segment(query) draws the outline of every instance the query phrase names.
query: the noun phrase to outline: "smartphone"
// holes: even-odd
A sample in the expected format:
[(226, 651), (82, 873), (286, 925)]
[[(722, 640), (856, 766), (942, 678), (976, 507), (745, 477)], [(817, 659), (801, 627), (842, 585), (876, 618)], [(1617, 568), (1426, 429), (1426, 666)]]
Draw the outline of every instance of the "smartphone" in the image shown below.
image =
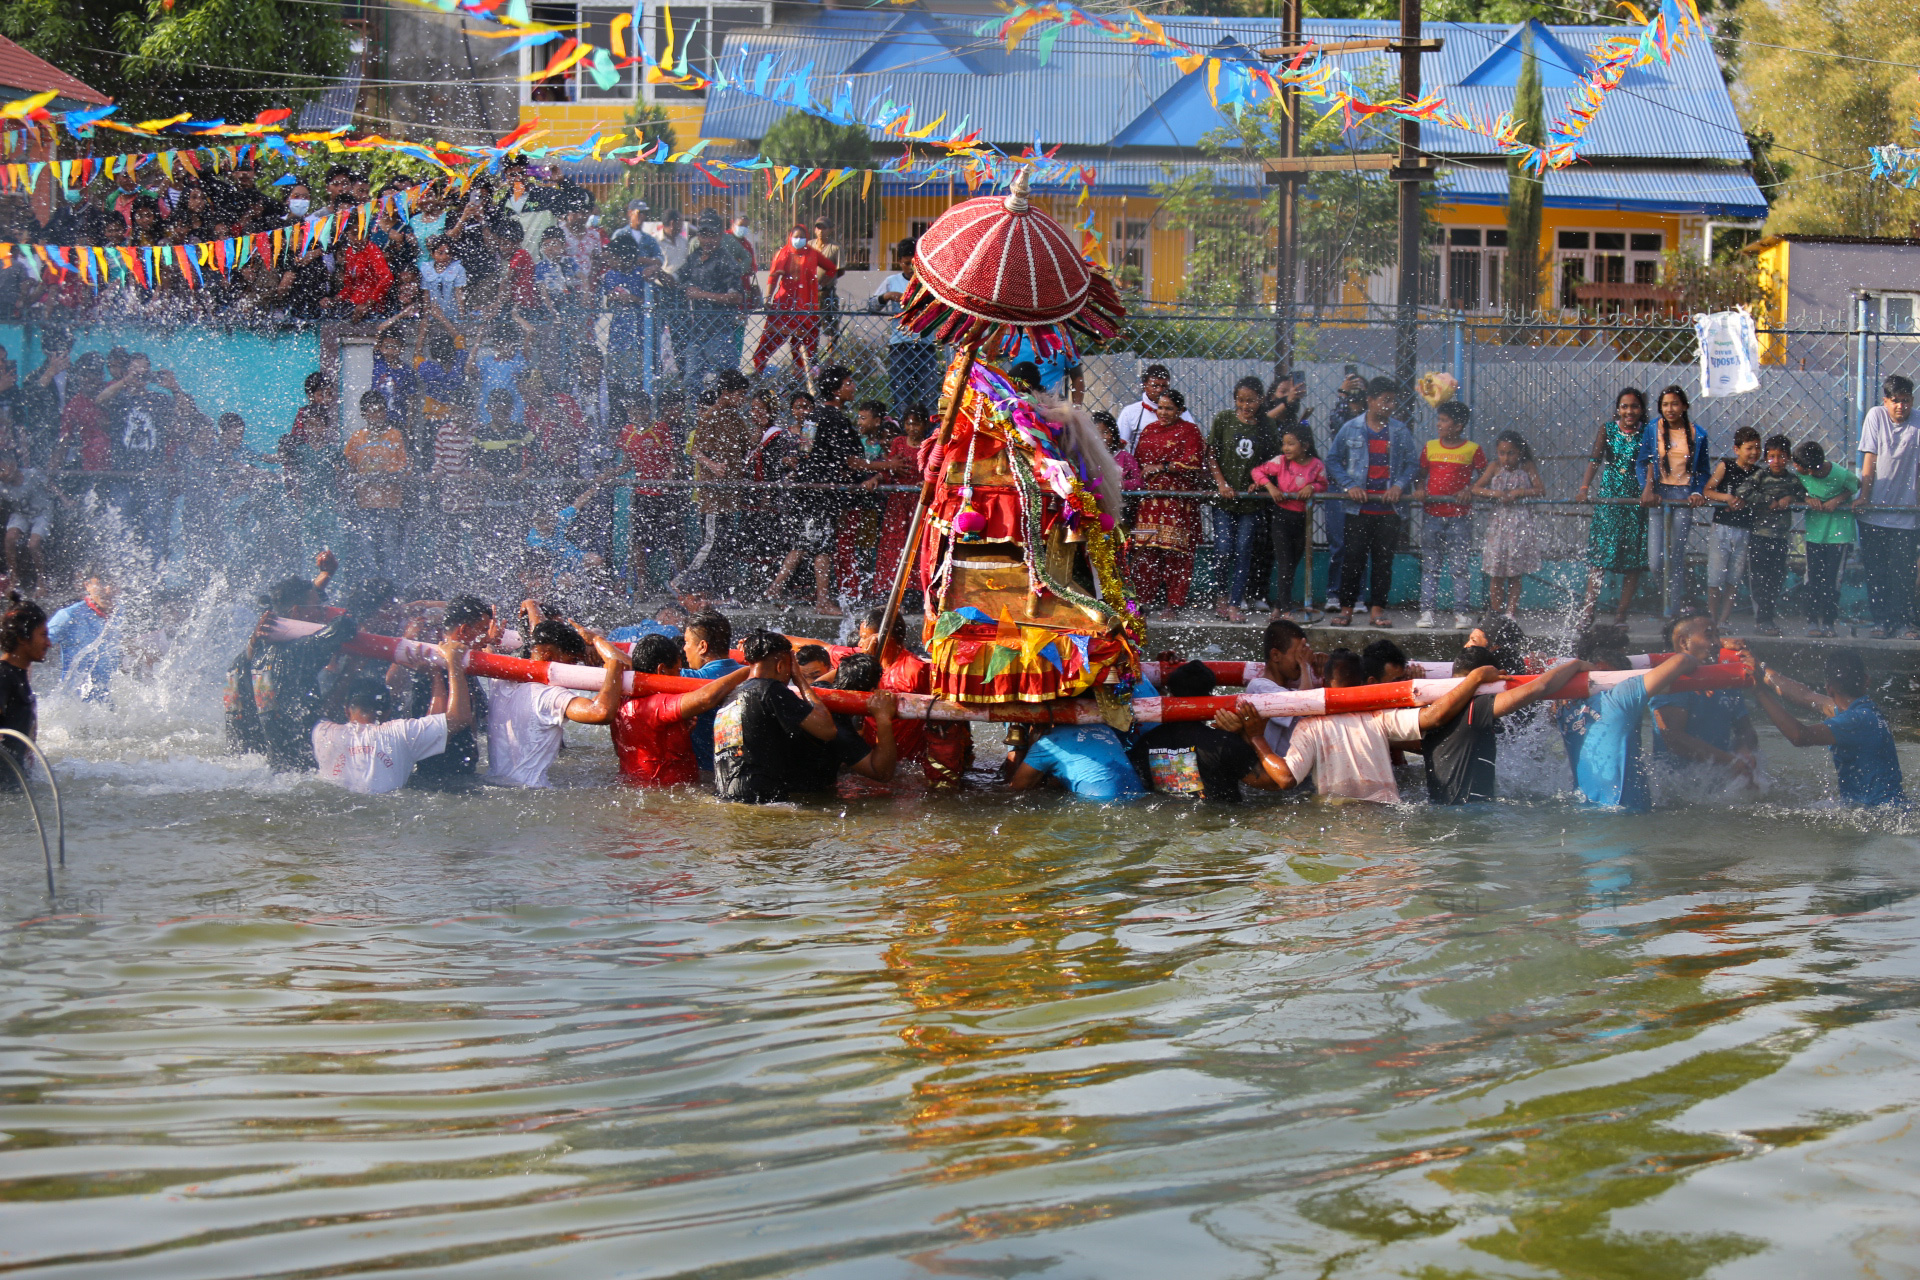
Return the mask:
[(1355, 376), (1358, 372), (1357, 365), (1349, 363), (1343, 366), (1343, 376)]

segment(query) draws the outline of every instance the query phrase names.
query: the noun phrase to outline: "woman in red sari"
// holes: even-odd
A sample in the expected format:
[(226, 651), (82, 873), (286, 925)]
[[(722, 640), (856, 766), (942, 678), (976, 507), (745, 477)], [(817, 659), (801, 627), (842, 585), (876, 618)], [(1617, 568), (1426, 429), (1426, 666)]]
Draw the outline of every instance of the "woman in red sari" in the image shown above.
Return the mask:
[[(1130, 574), (1142, 611), (1164, 599), (1160, 620), (1172, 620), (1173, 611), (1185, 606), (1193, 572), (1194, 550), (1200, 531), (1199, 501), (1191, 498), (1150, 497), (1140, 501), (1131, 536)], [(1193, 491), (1201, 489), (1205, 480), (1206, 442), (1196, 425), (1183, 419), (1185, 398), (1178, 390), (1163, 390), (1156, 402), (1156, 420), (1141, 431), (1133, 450), (1147, 491)]]

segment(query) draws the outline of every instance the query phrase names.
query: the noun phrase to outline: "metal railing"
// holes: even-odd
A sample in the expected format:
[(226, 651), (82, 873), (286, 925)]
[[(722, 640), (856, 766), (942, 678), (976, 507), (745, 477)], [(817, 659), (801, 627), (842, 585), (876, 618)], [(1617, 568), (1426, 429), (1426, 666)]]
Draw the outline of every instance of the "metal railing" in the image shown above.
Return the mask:
[(55, 875), (55, 855), (49, 842), (38, 802), (33, 795), (28, 774), (16, 759), (8, 744), (12, 739), (22, 743), (44, 770), (54, 803), (59, 867), (65, 869), (64, 810), (56, 779), (50, 763), (31, 737), (9, 728), (0, 728), (0, 755), (14, 775), (29, 806), (43, 852), (48, 893), (51, 897), (58, 893)]

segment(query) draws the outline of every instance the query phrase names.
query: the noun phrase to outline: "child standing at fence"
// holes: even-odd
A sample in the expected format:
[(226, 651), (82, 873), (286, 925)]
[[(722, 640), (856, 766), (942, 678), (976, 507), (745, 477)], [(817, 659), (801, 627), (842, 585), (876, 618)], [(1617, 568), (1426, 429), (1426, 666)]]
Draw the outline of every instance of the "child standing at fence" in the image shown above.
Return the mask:
[(1708, 564), (1709, 607), (1716, 624), (1725, 626), (1749, 560), (1754, 513), (1747, 487), (1761, 470), (1762, 437), (1756, 428), (1744, 424), (1733, 432), (1734, 454), (1719, 460), (1705, 493), (1709, 502), (1715, 504)]
[(1434, 628), (1442, 565), (1451, 573), (1456, 629), (1470, 627), (1472, 522), (1469, 489), (1489, 465), (1481, 446), (1464, 438), (1471, 415), (1468, 407), (1457, 401), (1446, 401), (1436, 409), (1437, 439), (1427, 441), (1419, 457), (1417, 497), (1423, 502), (1421, 610), (1416, 626), (1426, 629)]
[(1749, 553), (1751, 593), (1754, 601), (1756, 630), (1760, 635), (1776, 637), (1781, 634), (1776, 622), (1776, 611), (1787, 568), (1787, 553), (1792, 520), (1792, 506), (1805, 499), (1805, 488), (1791, 465), (1792, 442), (1785, 435), (1774, 435), (1764, 441), (1766, 464), (1750, 481), (1745, 492), (1753, 509), (1752, 534)]
[[(1272, 530), (1273, 557), (1277, 568), (1276, 593), (1270, 602), (1271, 620), (1279, 620), (1287, 611), (1285, 606), (1293, 600), (1295, 571), (1310, 545), (1311, 510), (1309, 504), (1314, 494), (1327, 492), (1328, 482), (1324, 465), (1315, 453), (1310, 428), (1294, 422), (1281, 432), (1280, 454), (1252, 469), (1253, 485), (1266, 491), (1275, 503)], [(1319, 615), (1303, 602), (1295, 617), (1304, 625), (1318, 619)], [(1306, 589), (1311, 598), (1311, 566)]]
[(1496, 466), (1482, 476), (1471, 492), (1476, 500), (1490, 505), (1482, 549), (1483, 570), (1489, 578), (1488, 614), (1512, 617), (1517, 609), (1526, 576), (1540, 571), (1543, 559), (1537, 522), (1533, 510), (1521, 504), (1527, 499), (1545, 498), (1545, 489), (1530, 446), (1520, 433), (1506, 430), (1497, 438), (1495, 452)]
[(1860, 486), (1855, 473), (1828, 460), (1819, 441), (1805, 440), (1793, 451), (1793, 459), (1806, 493), (1805, 537), (1807, 574), (1807, 614), (1810, 637), (1833, 637), (1838, 610), (1839, 576), (1857, 535), (1851, 507)]

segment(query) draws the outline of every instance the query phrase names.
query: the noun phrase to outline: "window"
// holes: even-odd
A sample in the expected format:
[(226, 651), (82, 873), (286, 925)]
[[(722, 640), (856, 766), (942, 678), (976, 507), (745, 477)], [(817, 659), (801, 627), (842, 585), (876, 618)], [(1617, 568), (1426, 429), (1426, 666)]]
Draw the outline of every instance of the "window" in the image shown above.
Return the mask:
[(1124, 290), (1144, 293), (1147, 280), (1149, 222), (1145, 220), (1115, 220), (1109, 252), (1109, 259), (1117, 278), (1116, 283)]
[[(1560, 230), (1555, 234), (1554, 275), (1560, 307), (1575, 311), (1581, 304), (1576, 292), (1582, 284), (1613, 284), (1654, 285), (1659, 284), (1660, 261), (1664, 245), (1664, 233)], [(1621, 304), (1615, 299), (1600, 309), (1618, 311)], [(1633, 309), (1642, 309), (1642, 304), (1636, 303)]]
[(1507, 235), (1504, 228), (1481, 228), (1453, 226), (1445, 229), (1442, 246), (1438, 249), (1436, 269), (1443, 274), (1432, 300), (1443, 303), (1448, 309), (1469, 312), (1497, 311), (1502, 303), (1501, 279)]
[[(676, 60), (684, 53), (689, 69), (709, 77), (725, 36), (733, 31), (762, 29), (769, 23), (769, 6), (758, 4), (651, 4), (641, 13), (644, 30), (637, 33), (629, 23), (623, 33), (623, 43), (631, 53), (643, 38), (655, 58), (663, 63)], [(584, 62), (558, 76), (525, 85), (526, 102), (633, 102), (641, 85), (638, 65), (618, 69), (616, 83), (604, 90)], [(580, 27), (579, 37), (596, 48), (612, 49), (611, 27), (617, 17), (635, 12), (631, 6), (584, 3), (533, 4), (531, 14), (534, 21), (564, 27)], [(646, 85), (648, 101), (702, 100), (706, 91)], [(526, 74), (536, 73), (551, 61), (561, 44), (557, 40), (524, 52)], [(672, 27), (671, 51), (668, 46), (669, 19)]]
[(1882, 333), (1911, 335), (1916, 333), (1916, 314), (1920, 312), (1920, 295), (1905, 293), (1868, 294), (1863, 299), (1866, 311), (1865, 321), (1868, 328)]

